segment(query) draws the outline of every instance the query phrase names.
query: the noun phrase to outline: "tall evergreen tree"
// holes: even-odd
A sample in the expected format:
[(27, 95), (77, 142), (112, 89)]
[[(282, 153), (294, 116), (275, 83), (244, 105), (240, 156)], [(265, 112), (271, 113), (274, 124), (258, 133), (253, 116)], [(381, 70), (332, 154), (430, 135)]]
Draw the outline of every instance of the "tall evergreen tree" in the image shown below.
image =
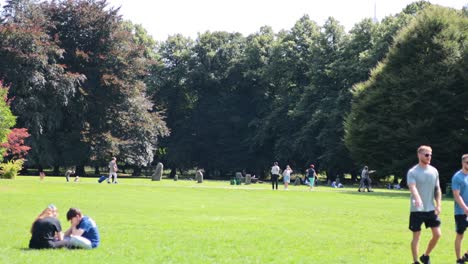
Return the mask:
[(380, 171), (382, 175), (394, 174), (401, 178), (410, 166), (415, 163), (415, 149), (422, 144), (432, 145), (434, 152), (433, 162), (439, 169), (445, 182), (459, 165), (455, 162), (467, 148), (468, 110), (466, 103), (468, 99), (468, 91), (466, 79), (467, 37), (468, 19), (459, 11), (438, 6), (427, 7), (406, 29), (399, 34), (386, 59), (373, 71), (370, 80), (355, 87), (352, 110), (345, 123), (346, 131), (345, 142), (356, 161), (366, 163)]

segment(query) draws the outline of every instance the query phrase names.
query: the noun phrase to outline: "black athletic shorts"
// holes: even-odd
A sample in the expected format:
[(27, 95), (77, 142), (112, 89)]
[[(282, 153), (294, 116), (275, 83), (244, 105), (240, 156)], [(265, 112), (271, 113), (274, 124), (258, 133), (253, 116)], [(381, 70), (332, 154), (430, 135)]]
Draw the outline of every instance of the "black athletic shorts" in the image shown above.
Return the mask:
[(409, 228), (411, 231), (416, 232), (421, 231), (421, 227), (422, 223), (424, 223), (426, 228), (429, 228), (438, 227), (441, 225), (441, 221), (438, 215), (435, 214), (435, 211), (431, 211), (427, 212), (410, 212)]
[(468, 226), (467, 216), (465, 215), (455, 215), (456, 232), (459, 234), (463, 235)]

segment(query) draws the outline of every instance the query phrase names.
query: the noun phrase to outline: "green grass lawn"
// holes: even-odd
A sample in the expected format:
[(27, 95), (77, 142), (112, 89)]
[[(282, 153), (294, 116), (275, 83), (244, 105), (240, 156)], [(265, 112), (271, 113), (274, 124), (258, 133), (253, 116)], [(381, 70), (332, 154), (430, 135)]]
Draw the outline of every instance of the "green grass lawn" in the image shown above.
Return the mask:
[[(373, 193), (358, 193), (355, 187), (342, 189), (320, 187), (309, 193), (306, 186), (291, 186), (289, 191), (272, 191), (269, 183), (236, 186), (232, 186), (226, 181), (205, 181), (202, 185), (192, 181), (169, 181), (153, 182), (148, 179), (121, 179), (118, 185), (98, 184), (96, 178), (83, 178), (77, 183), (66, 183), (63, 177), (48, 177), (41, 183), (37, 177), (19, 177), (14, 180), (0, 180), (0, 263), (232, 263), (411, 263), (410, 243), (411, 233), (408, 229), (409, 191), (379, 190)], [(101, 237), (101, 245), (95, 250), (27, 250), (32, 220), (50, 203), (54, 203), (59, 209), (63, 229), (69, 228), (65, 215), (69, 207), (78, 207), (97, 222)], [(433, 263), (454, 263), (454, 238), (453, 201), (444, 198), (442, 216), (442, 238), (431, 256)], [(430, 236), (430, 230), (423, 230), (421, 252), (425, 247)]]

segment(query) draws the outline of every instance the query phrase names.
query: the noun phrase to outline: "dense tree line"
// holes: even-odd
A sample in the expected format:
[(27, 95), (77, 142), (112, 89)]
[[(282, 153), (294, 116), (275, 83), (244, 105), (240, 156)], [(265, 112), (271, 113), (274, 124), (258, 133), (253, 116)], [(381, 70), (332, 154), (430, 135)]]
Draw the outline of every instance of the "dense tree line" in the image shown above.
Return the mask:
[[(16, 98), (11, 106), (14, 114), (18, 116), (18, 126), (28, 128), (32, 136), (27, 141), (32, 148), (27, 161), (33, 166), (101, 165), (114, 154), (136, 168), (150, 165), (153, 160), (163, 161), (176, 174), (176, 169), (205, 168), (208, 177), (225, 177), (234, 171), (243, 170), (263, 176), (274, 160), (283, 165), (289, 164), (299, 172), (312, 162), (332, 179), (345, 173), (355, 174), (365, 164), (377, 169), (380, 177), (394, 174), (401, 178), (415, 159), (414, 150), (421, 144), (433, 145), (436, 165), (440, 166), (445, 176), (458, 167), (458, 158), (467, 147), (466, 66), (466, 10), (456, 10), (432, 5), (423, 1), (413, 3), (396, 15), (386, 17), (379, 24), (365, 18), (347, 33), (337, 20), (331, 17), (321, 26), (305, 15), (290, 29), (275, 33), (268, 25), (246, 37), (238, 33), (218, 32), (203, 32), (194, 40), (177, 34), (160, 43), (154, 41), (142, 27), (122, 20), (116, 9), (107, 6), (106, 2), (89, 0), (42, 2), (27, 0), (10, 0), (3, 10), (0, 32), (0, 78), (10, 85), (10, 96)], [(430, 112), (427, 119), (421, 116)]]
[[(352, 139), (352, 128), (360, 122), (351, 122), (352, 104), (358, 103), (359, 97), (353, 86), (369, 79), (371, 70), (385, 62), (389, 49), (395, 45), (394, 40), (403, 34), (421, 12), (430, 6), (428, 2), (420, 1), (407, 6), (401, 13), (384, 18), (380, 23), (374, 23), (370, 18), (357, 23), (348, 34), (336, 19), (330, 17), (321, 27), (307, 16), (300, 18), (292, 28), (275, 34), (269, 27), (263, 27), (256, 33), (245, 38), (236, 33), (216, 32), (204, 32), (194, 41), (179, 35), (171, 37), (160, 45), (158, 51), (162, 63), (152, 76), (158, 80), (153, 80), (154, 94), (167, 105), (168, 124), (178, 136), (165, 138), (161, 144), (167, 148), (165, 159), (171, 168), (200, 166), (216, 173), (245, 169), (256, 174), (266, 172), (273, 161), (277, 160), (284, 165), (289, 164), (300, 170), (312, 162), (316, 164), (332, 178), (343, 173), (355, 173), (366, 164), (378, 170), (379, 176), (396, 175), (401, 178), (415, 159), (414, 152), (393, 153), (378, 163), (373, 161), (385, 153), (385, 143), (375, 136), (379, 131), (374, 129), (358, 135), (372, 143), (374, 147), (363, 145), (362, 150), (369, 149), (366, 156), (360, 155), (353, 146), (360, 143)], [(460, 155), (466, 144), (449, 135), (446, 139), (459, 147), (448, 149), (453, 155), (440, 157), (435, 163), (447, 163), (444, 173), (457, 167), (458, 163), (454, 156)], [(401, 148), (400, 144), (408, 144), (403, 149), (416, 149), (419, 144), (435, 144), (434, 140), (424, 140), (409, 142), (396, 139), (392, 147)], [(462, 126), (466, 129), (466, 107), (461, 106), (454, 118), (460, 118)], [(384, 125), (379, 119), (364, 121), (376, 127)], [(419, 114), (407, 112), (399, 118), (409, 120)], [(419, 88), (409, 83), (403, 88), (413, 92)], [(447, 78), (434, 71), (434, 79)], [(439, 104), (438, 97), (432, 97), (432, 104)], [(463, 83), (458, 83), (458, 89), (462, 90), (466, 88)], [(462, 12), (451, 10), (455, 14), (462, 17)], [(436, 5), (435, 10), (449, 10)], [(427, 50), (412, 50), (416, 53), (423, 53)], [(366, 109), (372, 115), (375, 109)], [(463, 100), (460, 96), (450, 100)], [(463, 27), (455, 30), (465, 32)], [(454, 126), (446, 126), (449, 131)], [(446, 90), (443, 84), (439, 89)]]

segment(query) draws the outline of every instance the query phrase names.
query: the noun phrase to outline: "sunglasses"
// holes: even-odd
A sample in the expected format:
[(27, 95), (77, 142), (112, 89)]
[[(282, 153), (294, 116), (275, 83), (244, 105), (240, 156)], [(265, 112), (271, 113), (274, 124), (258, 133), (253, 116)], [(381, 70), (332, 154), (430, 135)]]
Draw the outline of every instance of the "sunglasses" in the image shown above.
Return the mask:
[(423, 155), (426, 157), (432, 157), (432, 154), (429, 154), (427, 153)]

